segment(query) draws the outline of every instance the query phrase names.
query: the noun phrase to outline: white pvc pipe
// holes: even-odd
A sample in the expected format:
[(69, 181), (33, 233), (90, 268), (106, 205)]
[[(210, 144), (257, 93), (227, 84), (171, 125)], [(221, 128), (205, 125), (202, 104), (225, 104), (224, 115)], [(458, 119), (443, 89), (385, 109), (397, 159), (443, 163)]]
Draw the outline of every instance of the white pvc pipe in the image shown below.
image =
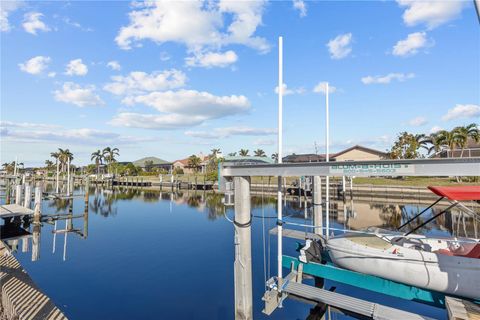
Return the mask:
[[(279, 51), (279, 59), (278, 90), (278, 163), (281, 164), (282, 163), (283, 149), (282, 151), (283, 127), (283, 37), (279, 37), (278, 41)], [(278, 176), (277, 201), (277, 218), (279, 223), (277, 225), (277, 248), (278, 256), (277, 254), (278, 266), (278, 278), (282, 278), (282, 236), (282, 224), (281, 226), (282, 218), (282, 177)]]
[[(325, 138), (326, 150), (326, 161), (328, 164), (329, 160), (329, 84), (327, 81), (326, 86), (326, 101), (325, 99), (326, 107), (326, 134)], [(329, 203), (330, 205), (329, 196), (329, 178), (330, 178), (327, 174), (326, 179), (326, 237), (328, 240), (329, 234)]]
[(70, 159), (68, 159), (67, 166), (67, 196), (70, 196)]
[(57, 157), (56, 176), (56, 194), (60, 193), (59, 192), (59, 162), (60, 162)]

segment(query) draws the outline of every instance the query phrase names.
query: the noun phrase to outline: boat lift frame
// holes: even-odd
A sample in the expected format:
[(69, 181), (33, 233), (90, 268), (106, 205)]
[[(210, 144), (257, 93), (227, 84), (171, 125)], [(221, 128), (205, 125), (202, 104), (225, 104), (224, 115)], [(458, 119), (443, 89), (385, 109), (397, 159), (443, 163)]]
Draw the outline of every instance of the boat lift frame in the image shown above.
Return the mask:
[[(480, 176), (480, 158), (449, 158), (445, 159), (413, 159), (339, 162), (297, 163), (262, 164), (248, 165), (222, 164), (219, 170), (219, 190), (226, 191), (227, 182), (234, 182), (235, 221), (235, 294), (236, 298), (235, 311), (235, 319), (253, 319), (252, 299), (251, 239), (250, 184), (250, 177), (259, 176), (276, 176), (281, 178), (290, 176), (363, 177), (392, 177), (405, 176), (428, 177), (449, 177), (456, 176), (473, 177)], [(292, 282), (291, 278), (295, 276), (296, 282), (302, 281), (298, 277), (298, 271), (292, 269), (291, 273), (282, 278), (281, 271), (276, 278), (270, 279), (268, 284), (270, 289), (264, 294), (265, 308), (264, 312), (269, 314), (282, 305), (283, 300), (290, 294), (294, 296), (302, 296), (302, 291), (307, 300), (329, 303), (322, 296), (327, 290), (311, 287), (304, 285), (294, 287), (298, 289), (295, 293), (289, 292), (287, 284)], [(340, 302), (336, 307), (354, 312), (356, 307), (366, 302), (357, 298), (349, 304)], [(278, 270), (284, 266), (282, 247), (278, 245)], [(283, 221), (280, 209), (276, 225), (283, 226)], [(282, 228), (278, 228), (278, 236), (280, 240), (283, 236)], [(376, 306), (377, 310), (387, 310), (385, 306)], [(315, 299), (311, 298), (314, 291), (317, 295)], [(395, 312), (396, 309), (389, 308), (388, 312)], [(406, 311), (397, 310), (399, 314)], [(344, 298), (339, 296), (339, 301)]]

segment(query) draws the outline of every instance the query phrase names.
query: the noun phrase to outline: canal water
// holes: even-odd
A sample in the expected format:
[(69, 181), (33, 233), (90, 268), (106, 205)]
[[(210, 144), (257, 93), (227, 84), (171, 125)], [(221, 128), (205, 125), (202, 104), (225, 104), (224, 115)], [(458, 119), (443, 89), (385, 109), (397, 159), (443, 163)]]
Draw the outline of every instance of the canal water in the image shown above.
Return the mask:
[[(40, 235), (40, 256), (32, 256), (32, 243), (24, 244), (19, 239), (15, 255), (33, 279), (71, 319), (230, 319), (234, 318), (234, 279), (233, 272), (234, 250), (234, 228), (226, 217), (233, 218), (233, 208), (223, 206), (221, 195), (196, 191), (178, 193), (162, 192), (155, 190), (90, 188), (87, 208), (85, 207), (84, 190), (76, 189), (74, 200), (44, 200), (42, 212), (61, 219), (43, 222)], [(252, 243), (254, 319), (307, 319), (312, 306), (289, 299), (269, 317), (262, 314), (264, 285), (265, 278), (276, 273), (276, 236), (269, 236), (267, 231), (275, 226), (276, 200), (267, 195), (257, 194), (252, 200)], [(394, 230), (404, 221), (427, 206), (415, 200), (365, 201), (349, 199), (332, 201), (331, 226), (335, 228), (360, 229), (373, 226)], [(387, 305), (412, 311), (438, 319), (446, 318), (444, 310), (381, 295), (333, 282), (326, 282), (327, 287), (336, 287), (336, 291)], [(472, 237), (477, 229), (473, 222), (452, 212), (422, 229), (421, 233), (444, 235), (455, 233)], [(289, 222), (311, 223), (311, 205), (296, 197), (286, 201), (284, 212)], [(297, 257), (296, 240), (285, 239), (283, 253)], [(332, 312), (331, 319), (347, 319), (347, 316)], [(70, 211), (75, 219), (62, 219)], [(427, 213), (425, 219), (432, 215)]]

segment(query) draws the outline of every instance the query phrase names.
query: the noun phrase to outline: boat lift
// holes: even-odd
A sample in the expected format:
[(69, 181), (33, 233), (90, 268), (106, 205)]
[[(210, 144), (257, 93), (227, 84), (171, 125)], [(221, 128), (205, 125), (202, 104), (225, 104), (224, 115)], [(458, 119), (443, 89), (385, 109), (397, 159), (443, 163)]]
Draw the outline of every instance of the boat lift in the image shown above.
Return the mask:
[[(451, 158), (441, 159), (388, 160), (310, 163), (289, 163), (246, 165), (223, 164), (220, 170), (220, 189), (226, 192), (225, 187), (233, 182), (235, 213), (234, 223), (235, 231), (235, 319), (253, 319), (252, 298), (251, 237), (250, 186), (250, 177), (259, 176), (277, 176), (282, 178), (292, 176), (313, 176), (314, 180), (321, 176), (338, 177), (347, 176), (378, 177), (419, 176), (426, 177), (446, 177), (457, 176), (480, 177), (480, 158)], [(391, 319), (395, 318), (426, 319), (425, 317), (365, 301), (301, 283), (303, 273), (326, 278), (325, 270), (316, 269), (312, 263), (304, 264), (291, 257), (283, 256), (282, 247), (278, 246), (278, 270), (282, 270), (286, 267), (290, 267), (290, 273), (283, 277), (280, 271), (276, 277), (269, 279), (264, 297), (266, 314), (270, 314), (278, 307), (282, 307), (283, 300), (289, 297), (299, 297), (308, 301), (327, 304), (342, 310), (376, 319)], [(407, 286), (400, 290), (401, 285), (379, 278), (374, 281), (362, 281), (364, 288), (383, 293), (395, 293), (399, 297), (435, 305), (443, 305), (442, 296), (437, 293), (417, 290), (418, 288)], [(353, 277), (351, 271), (342, 269), (330, 273), (339, 275), (341, 271), (348, 275), (353, 286), (360, 279)], [(284, 238), (282, 226), (285, 224), (280, 213), (277, 223), (278, 239)], [(319, 220), (318, 215), (322, 215), (321, 208), (314, 210), (314, 221)], [(314, 189), (314, 198), (319, 191)], [(314, 228), (315, 234), (322, 231)], [(358, 277), (366, 276), (359, 273)], [(339, 278), (345, 278), (342, 274)], [(328, 235), (329, 230), (325, 228)]]

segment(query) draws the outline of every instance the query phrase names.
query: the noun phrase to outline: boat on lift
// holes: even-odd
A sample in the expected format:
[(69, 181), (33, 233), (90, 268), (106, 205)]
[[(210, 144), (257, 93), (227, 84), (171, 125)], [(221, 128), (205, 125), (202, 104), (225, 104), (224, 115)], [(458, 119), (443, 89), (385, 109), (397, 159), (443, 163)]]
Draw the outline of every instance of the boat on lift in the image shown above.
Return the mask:
[(440, 196), (439, 200), (402, 225), (399, 229), (407, 225), (443, 199), (447, 200), (452, 204), (407, 233), (394, 232), (378, 229), (363, 233), (347, 233), (329, 238), (326, 242), (326, 249), (332, 261), (337, 265), (343, 268), (388, 279), (394, 281), (465, 298), (480, 299), (480, 239), (448, 237), (442, 238), (436, 238), (412, 233), (454, 207), (459, 206), (469, 213), (474, 215), (474, 219), (478, 219), (478, 214), (458, 201), (480, 201), (480, 186), (458, 186), (456, 187), (428, 187), (431, 191)]

